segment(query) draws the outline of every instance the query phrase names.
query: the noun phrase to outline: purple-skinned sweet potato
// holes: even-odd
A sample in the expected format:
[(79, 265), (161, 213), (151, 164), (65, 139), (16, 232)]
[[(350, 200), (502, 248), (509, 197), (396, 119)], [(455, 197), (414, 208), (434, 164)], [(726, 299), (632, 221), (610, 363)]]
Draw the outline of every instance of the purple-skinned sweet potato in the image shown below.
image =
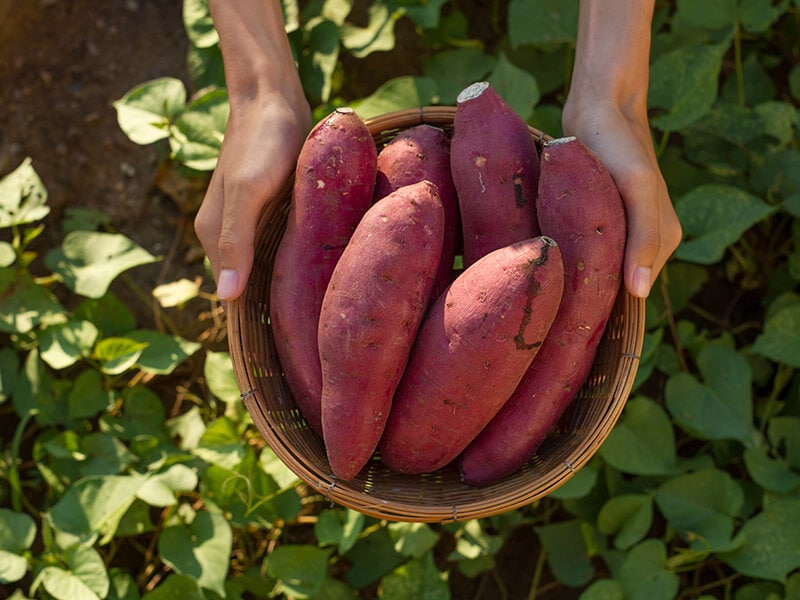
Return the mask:
[(463, 265), (468, 266), (487, 253), (500, 247), (539, 235), (535, 205), (539, 175), (539, 158), (535, 143), (526, 123), (488, 82), (477, 82), (464, 89), (457, 98), (451, 145), (451, 173), (458, 195), (463, 241)]
[(332, 472), (338, 479), (349, 480), (356, 476), (374, 453), (389, 414), (395, 389), (405, 368), (411, 348), (428, 304), (441, 254), (445, 220), (444, 210), (435, 185), (425, 180), (396, 189), (376, 202), (363, 217), (334, 270), (322, 303), (319, 324), (318, 341), (322, 372), (322, 416), (323, 438)]
[(322, 436), (321, 413), (321, 368), (317, 343), (317, 330), (322, 301), (333, 270), (358, 223), (371, 205), (377, 170), (377, 149), (365, 123), (351, 108), (339, 108), (323, 119), (311, 130), (298, 155), (291, 202), (285, 231), (277, 249), (273, 265), (270, 295), (270, 320), (278, 356), (289, 388), (298, 407), (311, 428)]
[(425, 180), (429, 181), (436, 185), (445, 213), (445, 225), (442, 254), (436, 278), (431, 294), (432, 298), (438, 297), (451, 282), (454, 275), (453, 267), (454, 259), (461, 249), (460, 217), (456, 192), (450, 171), (450, 138), (443, 129), (427, 124), (421, 124), (402, 130), (385, 146), (379, 151), (375, 193), (375, 200), (382, 198), (400, 187)]
[(467, 448), (460, 458), (461, 478), (470, 485), (490, 485), (514, 473), (531, 458), (579, 391), (589, 374), (601, 339), (621, 285), (626, 229), (624, 208), (614, 181), (597, 156), (577, 138), (569, 137), (548, 142), (542, 149), (540, 181), (538, 199), (538, 221), (543, 232), (557, 240), (562, 251), (565, 274), (562, 302), (548, 335), (535, 359), (512, 396), (489, 424)]
[(430, 308), (421, 326), (404, 374), (396, 391), (391, 411), (379, 447), (381, 459), (390, 469), (409, 474), (434, 471), (453, 461), (508, 399), (544, 340), (557, 310), (563, 290), (563, 269), (559, 248), (552, 239), (536, 237), (509, 245), (489, 253), (464, 270)]

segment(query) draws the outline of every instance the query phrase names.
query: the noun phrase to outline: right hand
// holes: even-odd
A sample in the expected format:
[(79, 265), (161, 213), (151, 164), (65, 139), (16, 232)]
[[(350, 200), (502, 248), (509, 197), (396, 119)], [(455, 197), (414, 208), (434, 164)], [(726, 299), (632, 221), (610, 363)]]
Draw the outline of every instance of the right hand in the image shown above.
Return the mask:
[(233, 301), (244, 291), (252, 268), (256, 227), (260, 213), (267, 203), (274, 201), (285, 186), (295, 166), (297, 157), (310, 127), (311, 117), (307, 100), (293, 101), (279, 93), (257, 98), (231, 105), (231, 111), (217, 165), (202, 204), (195, 218), (195, 231), (209, 259), (217, 288), (217, 294), (222, 301)]

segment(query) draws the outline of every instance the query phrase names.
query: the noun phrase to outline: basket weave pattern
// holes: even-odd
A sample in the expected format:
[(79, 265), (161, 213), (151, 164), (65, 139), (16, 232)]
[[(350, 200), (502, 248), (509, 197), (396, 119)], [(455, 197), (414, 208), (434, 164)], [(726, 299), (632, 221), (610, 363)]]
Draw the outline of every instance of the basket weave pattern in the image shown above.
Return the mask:
[[(273, 260), (284, 230), (290, 202), (290, 186), (280, 200), (265, 208), (257, 226), (255, 258), (249, 284), (243, 296), (228, 307), (228, 342), (234, 369), (246, 409), (269, 446), (299, 479), (331, 501), (374, 517), (395, 521), (446, 522), (486, 517), (523, 506), (545, 496), (564, 483), (593, 456), (617, 421), (631, 389), (638, 366), (644, 331), (644, 300), (632, 296), (621, 288), (587, 381), (557, 425), (533, 457), (519, 472), (492, 486), (479, 488), (461, 484), (455, 464), (430, 474), (404, 475), (388, 470), (376, 454), (358, 476), (350, 481), (339, 481), (332, 477), (322, 442), (307, 425), (295, 403), (283, 377), (269, 323), (269, 299)], [(424, 122), (451, 131), (455, 107), (426, 107), (391, 113), (365, 121), (379, 149), (401, 130)], [(529, 128), (538, 146), (550, 138), (542, 132)]]

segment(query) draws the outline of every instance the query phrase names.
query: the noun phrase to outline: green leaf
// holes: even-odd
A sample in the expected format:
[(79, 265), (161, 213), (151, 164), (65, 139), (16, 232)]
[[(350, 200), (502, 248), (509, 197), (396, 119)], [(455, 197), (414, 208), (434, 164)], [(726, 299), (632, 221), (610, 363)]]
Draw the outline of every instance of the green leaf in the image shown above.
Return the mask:
[(229, 113), (229, 103), (226, 89), (211, 89), (192, 101), (177, 119), (171, 132), (170, 145), (175, 159), (190, 168), (200, 171), (210, 171), (215, 168), (222, 143)]
[(85, 298), (75, 309), (72, 315), (74, 319), (92, 322), (101, 333), (101, 337), (121, 336), (135, 328), (136, 320), (130, 309), (113, 294), (109, 292), (100, 298)]
[(620, 583), (623, 589), (625, 600), (672, 600), (678, 592), (680, 582), (678, 576), (666, 567), (667, 557), (666, 548), (663, 542), (657, 539), (647, 539), (629, 551), (615, 577)]
[(340, 42), (339, 38), (340, 30), (339, 25), (328, 19), (318, 19), (308, 24), (305, 31), (307, 38), (306, 46), (308, 51), (302, 53), (298, 60), (298, 68), (305, 91), (310, 98), (320, 103), (329, 102), (333, 87), (334, 75), (339, 64)]
[(569, 586), (582, 586), (589, 582), (593, 575), (593, 568), (581, 524), (580, 520), (565, 520), (534, 528), (536, 533), (546, 553), (548, 564), (553, 575), (561, 582)]
[(758, 514), (743, 524), (735, 539), (736, 549), (728, 553), (720, 553), (720, 557), (742, 575), (781, 582), (785, 582), (789, 573), (800, 567), (800, 521), (797, 517), (800, 512), (800, 500), (793, 499), (771, 503)]
[(650, 496), (643, 494), (623, 494), (611, 498), (605, 503), (598, 514), (597, 523), (598, 530), (605, 535), (615, 535), (614, 544), (616, 548), (623, 550), (629, 548), (643, 539), (649, 531), (653, 521), (653, 504)]
[(739, 0), (738, 15), (740, 21), (745, 30), (754, 33), (762, 33), (769, 29), (782, 15), (785, 12), (788, 5), (788, 0), (780, 0), (776, 6), (774, 0)]
[(9, 243), (4, 241), (0, 241), (0, 269), (4, 269), (12, 265), (16, 260), (17, 256), (13, 246)]
[(191, 342), (179, 336), (165, 334), (149, 329), (141, 329), (128, 334), (127, 338), (145, 346), (137, 361), (137, 367), (146, 372), (165, 375), (171, 373), (175, 368), (200, 349), (201, 343)]
[(740, 485), (726, 472), (714, 468), (710, 468), (676, 477), (664, 482), (657, 490), (655, 500), (659, 509), (669, 523), (683, 539), (689, 542), (693, 548), (715, 550), (728, 549), (731, 542), (735, 519), (739, 517), (744, 501), (744, 494)]
[(68, 569), (54, 566), (47, 566), (38, 575), (31, 588), (36, 590), (40, 585), (50, 594), (60, 600), (100, 600), (106, 598), (110, 588), (110, 580), (103, 560), (93, 547), (77, 545), (66, 552), (66, 560)]
[(95, 369), (80, 372), (74, 379), (73, 384), (67, 396), (67, 415), (69, 420), (73, 420), (90, 418), (107, 409), (114, 403), (114, 394), (103, 387), (101, 376)]
[(764, 323), (763, 331), (757, 336), (751, 350), (776, 362), (783, 363), (795, 368), (800, 368), (800, 301), (784, 306), (768, 315)]
[(225, 593), (224, 584), (227, 575), (232, 544), (232, 529), (223, 516), (207, 511), (200, 511), (195, 514), (190, 524), (167, 526), (158, 538), (158, 552), (162, 560), (178, 573), (192, 577), (200, 586), (224, 597)]
[(600, 449), (601, 454), (605, 461), (618, 470), (629, 473), (641, 475), (668, 475), (675, 472), (676, 452), (673, 428), (666, 414), (660, 406), (650, 399), (643, 397), (637, 397), (628, 401), (622, 419), (617, 423)]
[(782, 458), (770, 455), (769, 449), (763, 446), (757, 446), (746, 449), (743, 456), (745, 465), (754, 482), (766, 490), (782, 494), (788, 493), (800, 486), (800, 472), (794, 471)]
[(798, 116), (797, 109), (791, 104), (786, 102), (768, 101), (757, 105), (754, 110), (758, 117), (762, 125), (764, 132), (774, 138), (782, 144), (786, 144), (790, 143), (794, 136), (794, 129), (798, 122)]
[(207, 462), (227, 468), (233, 468), (240, 463), (244, 456), (244, 447), (242, 437), (235, 424), (232, 420), (226, 417), (220, 417), (209, 423), (194, 453)]
[(484, 80), (492, 70), (497, 62), (496, 58), (487, 54), (479, 48), (468, 47), (462, 48), (449, 49), (438, 52), (423, 61), (423, 70), (424, 76), (435, 82), (438, 88), (438, 101), (444, 105), (455, 105), (459, 93), (465, 88), (476, 81)]
[(676, 258), (701, 264), (712, 264), (719, 261), (728, 247), (737, 241), (746, 230), (771, 214), (775, 209), (743, 189), (725, 185), (707, 184), (699, 187), (678, 199), (675, 204), (675, 209), (683, 228), (685, 238), (675, 253)]
[(39, 337), (41, 358), (51, 367), (57, 370), (64, 369), (74, 364), (79, 360), (90, 355), (93, 346), (98, 336), (98, 331), (92, 322), (72, 320), (46, 328)]
[(135, 267), (155, 262), (156, 258), (124, 235), (100, 232), (74, 231), (66, 235), (61, 248), (52, 249), (46, 256), (45, 263), (55, 273), (60, 275), (65, 285), (75, 293), (92, 298), (100, 298), (105, 294), (112, 281), (120, 274)]
[(348, 22), (342, 24), (339, 32), (342, 45), (356, 58), (363, 58), (374, 52), (392, 50), (395, 46), (394, 24), (402, 13), (396, 11), (392, 12), (385, 3), (371, 3), (368, 8), (368, 23), (366, 27), (360, 27)]
[(578, 2), (574, 0), (510, 0), (508, 11), (508, 38), (513, 48), (523, 45), (530, 45), (545, 47), (557, 44), (565, 44), (574, 45), (576, 40), (578, 17)]
[(529, 73), (511, 63), (505, 55), (501, 53), (497, 62), (488, 79), (494, 88), (501, 96), (523, 120), (527, 121), (532, 114), (534, 109), (540, 98), (540, 92), (535, 78)]
[(277, 547), (265, 559), (266, 574), (278, 581), (280, 589), (289, 597), (307, 597), (316, 593), (321, 587), (328, 574), (328, 564), (330, 551), (318, 548), (314, 546), (301, 544), (285, 544)]
[(92, 433), (82, 437), (80, 448), (85, 457), (79, 468), (80, 474), (85, 477), (97, 475), (116, 475), (120, 474), (136, 462), (136, 458), (122, 442), (112, 435), (104, 433)]
[(132, 368), (136, 365), (140, 357), (147, 346), (147, 344), (123, 337), (113, 337), (99, 341), (94, 349), (94, 357), (102, 363), (102, 371), (110, 375), (119, 375)]
[(714, 30), (732, 26), (735, 20), (738, 0), (710, 0), (700, 3), (689, 0), (678, 0), (676, 4), (676, 10), (673, 20), (673, 27), (681, 28), (686, 26)]
[(241, 392), (233, 370), (230, 353), (221, 351), (219, 352), (207, 351), (204, 366), (204, 375), (207, 386), (213, 395), (220, 400), (228, 404), (237, 406), (241, 404)]
[(58, 316), (62, 315), (66, 312), (54, 295), (45, 287), (26, 282), (10, 295), (0, 297), (0, 331), (7, 333), (17, 333), (22, 334), (29, 333), (43, 322), (54, 320)]
[(171, 574), (161, 583), (152, 590), (144, 595), (141, 600), (208, 600), (207, 597), (200, 588), (196, 580), (188, 576), (175, 574)]
[(0, 179), (0, 228), (6, 228), (35, 222), (43, 219), (48, 215), (50, 210), (46, 203), (48, 195), (45, 187), (35, 170), (30, 158), (26, 158), (15, 170)]
[(783, 449), (785, 459), (788, 465), (796, 469), (800, 470), (800, 417), (790, 416), (777, 416), (770, 419), (767, 431), (769, 440), (773, 448), (778, 449)]
[(562, 485), (548, 495), (551, 497), (560, 500), (584, 498), (591, 492), (597, 482), (598, 478), (599, 470), (589, 465), (580, 469)]
[(339, 554), (344, 555), (353, 547), (364, 527), (364, 515), (351, 509), (340, 510), (334, 509), (326, 509), (320, 513), (314, 527), (315, 535), (320, 545), (335, 545)]
[(164, 77), (145, 82), (131, 90), (112, 104), (116, 111), (119, 126), (133, 143), (145, 145), (170, 137), (169, 127), (185, 108), (187, 96), (185, 86), (181, 80), (171, 77)]
[(384, 577), (381, 582), (382, 600), (418, 600), (422, 598), (426, 600), (450, 600), (451, 596), (446, 573), (440, 572), (434, 561), (432, 552), (428, 552), (418, 558), (412, 559)]
[(617, 581), (612, 579), (601, 579), (594, 582), (580, 595), (579, 600), (625, 600), (624, 591), (621, 584)]
[(136, 494), (143, 481), (142, 476), (101, 476), (84, 478), (69, 487), (49, 511), (47, 517), (54, 528), (86, 540), (99, 532), (103, 537), (101, 543), (106, 543), (113, 538), (118, 522), (136, 498)]
[(441, 536), (425, 523), (392, 523), (388, 526), (390, 535), (395, 542), (395, 549), (401, 554), (413, 558), (419, 558), (433, 549)]
[(172, 506), (177, 503), (177, 494), (194, 490), (199, 482), (196, 470), (182, 464), (173, 464), (164, 471), (149, 476), (143, 483), (137, 492), (137, 497), (152, 506), (163, 507)]
[(198, 406), (194, 406), (187, 411), (169, 420), (166, 424), (171, 438), (176, 440), (179, 447), (183, 450), (193, 450), (197, 445), (206, 429), (206, 425), (202, 415)]
[(664, 131), (680, 130), (695, 122), (706, 114), (713, 104), (717, 96), (717, 86), (723, 58), (729, 46), (729, 41), (713, 45), (686, 45), (661, 55), (651, 65), (650, 85), (648, 97), (648, 106), (666, 111), (650, 120), (653, 126)]
[(437, 94), (436, 82), (426, 77), (415, 77), (403, 76), (388, 80), (383, 84), (371, 95), (352, 104), (360, 117), (366, 119), (389, 112), (433, 104)]
[(380, 578), (405, 562), (407, 558), (395, 550), (395, 545), (386, 527), (380, 527), (361, 538), (346, 555), (351, 565), (346, 576), (348, 583), (357, 590), (377, 582)]
[(13, 349), (6, 347), (0, 349), (0, 404), (3, 404), (11, 395), (15, 387), (20, 366), (19, 358)]
[(681, 372), (669, 377), (665, 387), (665, 400), (668, 409), (677, 423), (683, 428), (702, 439), (711, 440), (735, 439), (750, 445), (753, 436), (752, 379), (750, 367), (745, 358), (734, 350), (721, 343), (712, 343), (702, 349), (696, 359), (703, 383), (690, 374)]
[(140, 598), (135, 580), (131, 575), (116, 568), (111, 568), (109, 571), (110, 582), (111, 586), (106, 600), (140, 600)]
[(207, 0), (183, 0), (183, 21), (186, 34), (193, 46), (206, 48), (219, 44), (219, 39), (208, 6)]
[(142, 386), (136, 386), (122, 391), (122, 410), (114, 416), (105, 416), (101, 424), (104, 430), (111, 432), (121, 439), (129, 441), (141, 436), (161, 435), (166, 431), (164, 426), (165, 420), (164, 407), (161, 399), (152, 389)]
[(421, 0), (406, 2), (399, 0), (395, 3), (401, 7), (407, 17), (413, 21), (419, 27), (425, 29), (435, 29), (439, 27), (441, 8), (448, 3), (448, 0)]
[(36, 524), (28, 514), (15, 512), (9, 509), (0, 507), (0, 584), (16, 582), (25, 577), (28, 570), (28, 560), (20, 554), (31, 547), (35, 538), (37, 528)]

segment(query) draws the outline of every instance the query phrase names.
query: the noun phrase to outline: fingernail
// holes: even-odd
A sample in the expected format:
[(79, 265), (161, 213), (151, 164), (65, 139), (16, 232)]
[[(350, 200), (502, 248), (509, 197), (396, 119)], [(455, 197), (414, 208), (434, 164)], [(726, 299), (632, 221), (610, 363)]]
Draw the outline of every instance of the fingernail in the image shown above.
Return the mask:
[(649, 295), (651, 284), (651, 269), (643, 267), (638, 267), (634, 270), (633, 279), (633, 294), (639, 297), (645, 298)]
[(238, 285), (238, 273), (232, 269), (224, 269), (220, 272), (217, 287), (217, 294), (220, 299), (225, 300), (231, 297), (236, 292)]

